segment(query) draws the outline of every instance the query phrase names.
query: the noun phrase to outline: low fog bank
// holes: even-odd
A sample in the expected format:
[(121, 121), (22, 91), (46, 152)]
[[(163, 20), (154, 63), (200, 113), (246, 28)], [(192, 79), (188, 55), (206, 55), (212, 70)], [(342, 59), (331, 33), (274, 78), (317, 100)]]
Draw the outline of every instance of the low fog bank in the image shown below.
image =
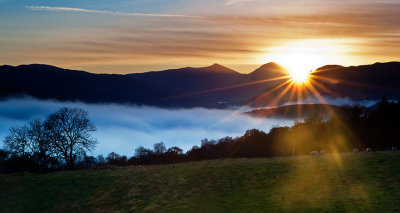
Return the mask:
[(273, 119), (262, 119), (250, 117), (241, 113), (242, 110), (226, 109), (207, 109), (203, 108), (185, 109), (165, 109), (153, 107), (143, 106), (108, 104), (89, 104), (73, 102), (44, 101), (31, 98), (21, 98), (23, 99), (0, 100), (0, 132), (1, 146), (10, 126), (22, 125), (33, 119), (39, 118), (43, 120), (51, 113), (56, 111), (62, 107), (79, 107), (89, 112), (89, 117), (97, 127), (97, 131), (94, 135), (97, 139), (99, 143), (92, 155), (102, 154), (105, 155), (113, 151), (123, 155), (132, 156), (136, 147), (142, 145), (147, 148), (152, 148), (152, 144), (163, 141), (167, 147), (178, 146), (186, 151), (194, 145), (200, 145), (200, 141), (205, 138), (212, 139), (218, 139), (227, 136), (236, 137), (244, 134), (246, 130), (254, 128), (267, 132), (274, 126), (289, 126), (293, 125), (293, 120)]

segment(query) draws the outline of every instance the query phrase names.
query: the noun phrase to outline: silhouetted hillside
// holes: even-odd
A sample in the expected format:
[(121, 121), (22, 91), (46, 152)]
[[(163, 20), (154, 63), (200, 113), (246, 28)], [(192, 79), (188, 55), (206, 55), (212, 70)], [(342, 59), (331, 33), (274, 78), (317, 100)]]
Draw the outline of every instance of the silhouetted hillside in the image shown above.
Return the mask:
[(275, 78), (283, 76), (289, 74), (287, 70), (283, 67), (276, 63), (272, 62), (265, 64), (258, 68), (254, 71), (249, 74), (249, 75), (252, 80), (267, 79)]
[(14, 95), (20, 95), (25, 94), (39, 98), (48, 99), (69, 100), (73, 101), (77, 100), (87, 102), (114, 102), (118, 103), (133, 102), (140, 102), (148, 99), (160, 97), (167, 94), (164, 91), (155, 89), (153, 85), (147, 83), (134, 80), (123, 75), (107, 74), (94, 74), (81, 71), (69, 70), (47, 65), (33, 64), (32, 65), (10, 66), (0, 66), (0, 96), (4, 97)]
[[(342, 97), (349, 97), (356, 100), (371, 99), (380, 99), (385, 94), (392, 99), (397, 99), (400, 95), (400, 62), (389, 62), (387, 63), (377, 63), (370, 65), (344, 67), (335, 65), (325, 66), (318, 69), (312, 74), (315, 80), (322, 84), (331, 91)], [(327, 95), (333, 95), (321, 90), (320, 93)]]
[(245, 75), (239, 73), (230, 69), (217, 64), (208, 67), (200, 68), (192, 68), (190, 67), (177, 69), (173, 69), (162, 71), (157, 71), (141, 73), (129, 74), (127, 75), (136, 80), (143, 82), (151, 83), (159, 86), (166, 87), (171, 90), (177, 93), (187, 93), (205, 90), (205, 89), (216, 88), (224, 86), (232, 85), (246, 82)]
[(249, 112), (247, 114), (257, 117), (276, 117), (296, 119), (300, 119), (307, 118), (313, 116), (318, 116), (319, 118), (326, 119), (331, 117), (334, 115), (339, 113), (342, 108), (338, 106), (325, 104), (300, 104), (296, 105), (288, 105), (274, 108), (264, 109), (256, 109)]
[(215, 64), (208, 67), (198, 68), (191, 68), (191, 67), (154, 72), (137, 73), (128, 75), (137, 80), (143, 82), (155, 84), (164, 89), (169, 91), (173, 94), (172, 98), (165, 97), (159, 104), (166, 105), (196, 106), (211, 107), (225, 107), (231, 105), (241, 105), (249, 103), (253, 99), (266, 90), (278, 84), (283, 81), (259, 82), (272, 77), (281, 77), (287, 75), (283, 67), (273, 66), (269, 66), (262, 68), (256, 76), (254, 73), (246, 74), (242, 74), (225, 67), (218, 64)]
[[(286, 88), (287, 84), (277, 89), (275, 88), (288, 79), (269, 80), (287, 76), (287, 70), (276, 63), (268, 63), (248, 74), (242, 74), (218, 64), (200, 68), (184, 68), (153, 72), (138, 73), (125, 75), (111, 74), (95, 74), (81, 71), (69, 70), (47, 65), (38, 64), (15, 66), (0, 66), (0, 97), (4, 98), (21, 95), (29, 95), (38, 98), (89, 102), (94, 103), (127, 103), (152, 105), (164, 107), (199, 107), (222, 108), (234, 105), (240, 105), (251, 104), (256, 107), (269, 105)], [(400, 62), (391, 62), (389, 63), (379, 63), (354, 67), (344, 67), (336, 65), (330, 65), (322, 67), (312, 74), (313, 81), (320, 83), (315, 87), (319, 93), (326, 96), (341, 97), (349, 97), (356, 100), (371, 99), (378, 99), (386, 93), (390, 99), (400, 97)], [(281, 104), (289, 101), (291, 92), (289, 89), (277, 104)], [(292, 101), (296, 99), (297, 93), (293, 93)], [(302, 97), (306, 97), (308, 93), (304, 93)]]
[(219, 108), (231, 105), (240, 105), (245, 104), (268, 88), (277, 84), (278, 82), (267, 82), (254, 84), (250, 82), (264, 80), (261, 78), (255, 79), (249, 75), (242, 74), (217, 64), (208, 67), (198, 68), (183, 68), (154, 72), (138, 73), (125, 75), (109, 74), (96, 74), (79, 71), (63, 69), (53, 66), (33, 64), (13, 67), (13, 66), (0, 66), (0, 97), (6, 97), (24, 94), (44, 99), (73, 100), (96, 103), (101, 102), (129, 103), (154, 105), (166, 107), (204, 107)]

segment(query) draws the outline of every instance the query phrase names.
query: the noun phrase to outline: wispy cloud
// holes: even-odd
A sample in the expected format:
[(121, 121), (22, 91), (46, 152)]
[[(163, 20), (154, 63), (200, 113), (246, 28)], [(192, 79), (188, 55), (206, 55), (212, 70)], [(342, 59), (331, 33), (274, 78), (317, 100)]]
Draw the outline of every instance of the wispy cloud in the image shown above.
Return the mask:
[(229, 0), (227, 1), (226, 1), (225, 5), (229, 6), (239, 4), (243, 4), (255, 1), (253, 0)]
[[(259, 0), (228, 0), (218, 1), (206, 0), (202, 1), (186, 0), (191, 3), (173, 6), (178, 11), (171, 14), (147, 14), (119, 12), (124, 9), (91, 10), (83, 6), (49, 7), (45, 5), (27, 6), (24, 10), (40, 10), (41, 12), (66, 13), (67, 19), (63, 16), (46, 21), (46, 26), (39, 21), (46, 18), (35, 14), (30, 14), (34, 19), (7, 18), (2, 24), (10, 27), (1, 28), (0, 53), (5, 63), (17, 65), (23, 63), (38, 63), (53, 64), (64, 67), (99, 72), (98, 68), (108, 66), (106, 72), (124, 73), (152, 70), (143, 65), (157, 65), (157, 69), (164, 69), (190, 65), (202, 65), (217, 62), (230, 66), (238, 64), (259, 64), (271, 61), (270, 55), (276, 47), (289, 45), (298, 40), (315, 39), (330, 41), (344, 41), (349, 52), (337, 54), (339, 58), (347, 58), (330, 62), (343, 65), (351, 65), (371, 63), (378, 61), (398, 60), (400, 53), (400, 21), (400, 4), (398, 0), (378, 3), (374, 0), (361, 0), (366, 4), (361, 4), (360, 0), (351, 1), (341, 0), (323, 3), (316, 0), (304, 0), (300, 1), (288, 0), (281, 1)], [(77, 14), (93, 14), (96, 18), (85, 17), (73, 18)], [(135, 11), (140, 5), (131, 4), (125, 11)], [(18, 33), (8, 29), (20, 29), (27, 33)], [(125, 16), (141, 20), (136, 22)], [(244, 72), (252, 71), (252, 69), (238, 70)], [(190, 18), (198, 15), (205, 18)], [(143, 68), (132, 68), (139, 65)], [(158, 12), (163, 8), (158, 6)]]
[(98, 10), (94, 10), (81, 8), (59, 7), (39, 6), (24, 6), (27, 8), (32, 10), (43, 11), (53, 11), (74, 12), (95, 13), (101, 14), (105, 14), (121, 16), (138, 16), (159, 17), (167, 17), (188, 18), (203, 18), (199, 16), (194, 16), (178, 14), (166, 14), (146, 13), (131, 13), (115, 11)]

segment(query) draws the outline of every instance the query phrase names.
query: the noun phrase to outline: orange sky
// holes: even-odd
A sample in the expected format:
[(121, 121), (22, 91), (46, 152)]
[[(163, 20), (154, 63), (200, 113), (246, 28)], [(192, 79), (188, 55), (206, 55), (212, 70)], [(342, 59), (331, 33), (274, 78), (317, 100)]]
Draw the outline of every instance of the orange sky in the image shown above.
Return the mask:
[[(316, 1), (312, 0), (275, 2), (266, 0), (230, 0), (217, 2), (211, 1), (181, 1), (173, 0), (169, 1), (174, 7), (167, 4), (153, 5), (149, 3), (138, 5), (131, 5), (121, 0), (119, 6), (103, 4), (94, 5), (72, 2), (61, 5), (50, 5), (30, 6), (28, 1), (16, 3), (11, 0), (0, 0), (0, 37), (0, 64), (12, 64), (44, 63), (63, 67), (105, 73), (129, 73), (189, 66), (204, 66), (217, 62), (241, 72), (250, 72), (261, 64), (274, 61), (291, 69), (300, 66), (304, 69), (313, 69), (325, 64), (355, 65), (400, 60), (400, 1), (374, 1), (370, 0), (342, 1)], [(16, 10), (12, 13), (6, 11), (7, 7)]]

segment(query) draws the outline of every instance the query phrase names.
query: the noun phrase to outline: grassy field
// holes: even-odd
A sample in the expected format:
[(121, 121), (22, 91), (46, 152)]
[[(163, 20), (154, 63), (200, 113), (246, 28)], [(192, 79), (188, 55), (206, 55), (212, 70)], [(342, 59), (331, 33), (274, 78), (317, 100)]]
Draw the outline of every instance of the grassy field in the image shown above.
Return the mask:
[(41, 175), (35, 174), (14, 174), (0, 175), (0, 212), (7, 212), (315, 212), (400, 212), (400, 152), (376, 152), (374, 153), (364, 153), (317, 156), (307, 156), (291, 158), (259, 159), (227, 159), (157, 166), (108, 167), (93, 169), (61, 172)]

